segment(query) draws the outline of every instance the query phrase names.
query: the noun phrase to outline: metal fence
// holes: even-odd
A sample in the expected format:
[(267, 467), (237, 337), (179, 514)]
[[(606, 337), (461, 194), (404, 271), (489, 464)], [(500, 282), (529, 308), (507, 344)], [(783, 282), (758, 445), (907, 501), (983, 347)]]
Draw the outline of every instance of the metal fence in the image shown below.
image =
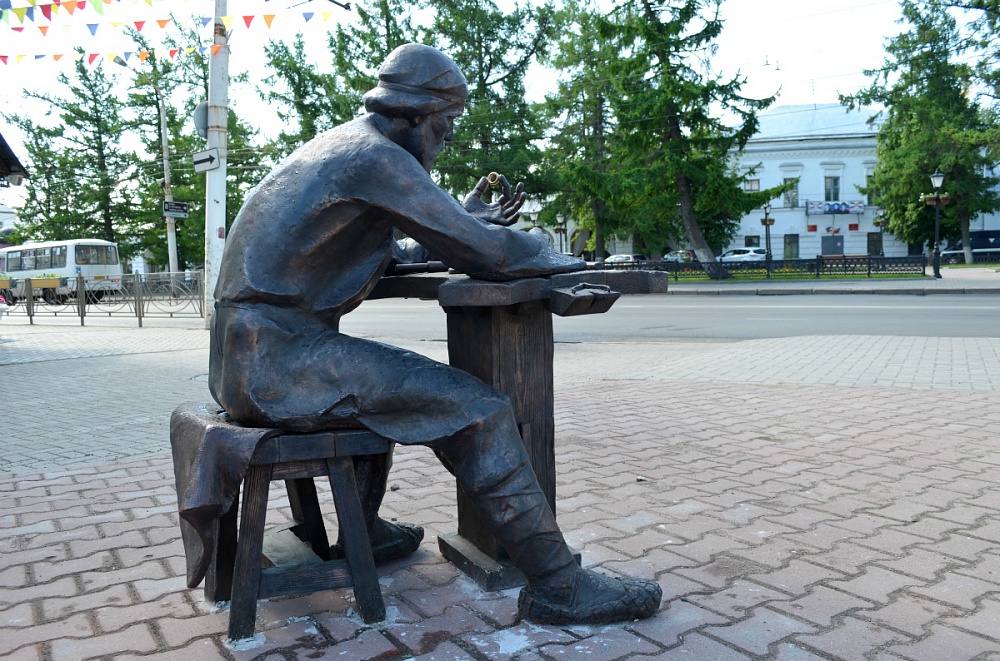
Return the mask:
[[(43, 288), (29, 285), (30, 279), (2, 291), (9, 306), (8, 315), (27, 315), (32, 325), (36, 318), (51, 316), (76, 316), (84, 326), (87, 317), (134, 317), (141, 328), (144, 318), (205, 318), (202, 271), (178, 273), (136, 274), (122, 276), (116, 283), (105, 282), (101, 291), (89, 289), (82, 276), (60, 283), (61, 288), (71, 287), (73, 294), (55, 295)], [(834, 277), (871, 277), (909, 275), (925, 275), (927, 260), (925, 256), (887, 257), (861, 255), (819, 256), (812, 259), (780, 260), (702, 264), (695, 262), (646, 262), (597, 265), (591, 268), (622, 270), (657, 270), (669, 272), (675, 281), (683, 279), (792, 279)]]
[[(135, 317), (140, 328), (145, 317), (181, 317), (204, 318), (204, 296), (202, 271), (182, 273), (131, 274), (123, 276), (114, 283), (105, 282), (101, 291), (88, 290), (83, 277), (69, 278), (60, 287), (71, 287), (72, 293), (68, 295), (46, 295), (46, 290), (33, 285), (30, 278), (2, 292), (10, 307), (7, 314), (27, 316), (32, 324), (36, 318), (50, 316), (77, 316), (83, 326), (88, 317)], [(23, 293), (19, 297), (15, 292)]]
[(686, 279), (797, 279), (831, 277), (875, 277), (909, 275), (925, 275), (927, 264), (926, 256), (886, 257), (863, 255), (828, 255), (807, 259), (790, 259), (716, 263), (648, 261), (644, 262), (603, 264), (593, 267), (617, 270), (656, 270), (669, 272), (675, 281)]

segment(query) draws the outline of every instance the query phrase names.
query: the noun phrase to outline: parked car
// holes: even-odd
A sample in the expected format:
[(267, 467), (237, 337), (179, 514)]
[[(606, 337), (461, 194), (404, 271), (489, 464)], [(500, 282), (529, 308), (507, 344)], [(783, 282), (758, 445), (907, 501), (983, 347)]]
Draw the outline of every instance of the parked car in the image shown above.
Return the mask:
[[(976, 230), (969, 233), (974, 262), (1000, 262), (1000, 230)], [(958, 240), (941, 252), (940, 257), (942, 263), (949, 264), (965, 264), (965, 257), (962, 240)]]
[(639, 254), (616, 254), (610, 256), (604, 260), (607, 263), (631, 263), (647, 261), (646, 256)]
[(766, 250), (763, 248), (739, 248), (726, 251), (719, 257), (719, 261), (724, 262), (733, 262), (760, 261), (764, 260), (766, 256)]
[(684, 262), (682, 263), (697, 261), (693, 251), (689, 250), (680, 250), (678, 251), (673, 251), (666, 254), (662, 257), (662, 261), (667, 262)]

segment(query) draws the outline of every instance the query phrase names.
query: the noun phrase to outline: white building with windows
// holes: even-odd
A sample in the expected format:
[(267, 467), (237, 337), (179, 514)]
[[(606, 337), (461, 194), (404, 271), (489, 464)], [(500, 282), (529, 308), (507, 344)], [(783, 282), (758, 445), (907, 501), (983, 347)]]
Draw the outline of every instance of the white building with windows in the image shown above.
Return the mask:
[[(926, 252), (926, 245), (908, 246), (879, 227), (881, 209), (872, 205), (858, 189), (875, 170), (877, 126), (866, 122), (876, 112), (870, 109), (849, 111), (840, 104), (807, 104), (772, 108), (760, 115), (760, 131), (748, 142), (744, 153), (739, 156), (739, 166), (745, 176), (744, 185), (746, 191), (762, 190), (798, 178), (798, 188), (771, 202), (769, 217), (775, 220), (770, 229), (771, 252), (774, 259), (810, 258), (820, 254), (861, 254), (901, 256)], [(742, 218), (738, 233), (729, 247), (766, 247), (766, 231), (761, 222), (764, 210), (758, 209)], [(1000, 215), (986, 214), (974, 219), (971, 229), (1000, 229)], [(933, 192), (928, 172), (928, 193)]]
[[(778, 106), (759, 115), (760, 131), (749, 141), (738, 165), (743, 173), (745, 191), (758, 191), (798, 179), (796, 188), (771, 202), (769, 217), (775, 219), (770, 228), (771, 253), (775, 259), (809, 258), (821, 254), (864, 254), (902, 256), (908, 254), (908, 246), (883, 231), (878, 225), (880, 209), (871, 205), (858, 189), (874, 171), (876, 160), (876, 139), (878, 127), (866, 122), (874, 113), (871, 109), (850, 111), (839, 104)], [(767, 247), (763, 209), (758, 209), (743, 218), (738, 233), (730, 247)]]

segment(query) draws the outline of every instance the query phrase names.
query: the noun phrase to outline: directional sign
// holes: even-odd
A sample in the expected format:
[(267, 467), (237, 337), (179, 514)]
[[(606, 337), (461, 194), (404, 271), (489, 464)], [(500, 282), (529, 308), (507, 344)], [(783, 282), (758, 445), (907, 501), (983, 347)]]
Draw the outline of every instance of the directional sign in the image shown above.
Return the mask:
[(220, 165), (220, 161), (218, 148), (212, 148), (205, 151), (193, 154), (192, 158), (195, 172), (198, 173), (218, 168)]
[(188, 218), (189, 206), (187, 202), (163, 201), (163, 215), (167, 217), (182, 218)]

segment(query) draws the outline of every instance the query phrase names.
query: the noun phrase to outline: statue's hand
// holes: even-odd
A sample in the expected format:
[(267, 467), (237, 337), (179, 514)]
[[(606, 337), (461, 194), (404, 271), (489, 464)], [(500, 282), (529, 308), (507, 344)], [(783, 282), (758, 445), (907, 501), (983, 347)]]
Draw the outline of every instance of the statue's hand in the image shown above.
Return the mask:
[(516, 189), (512, 192), (510, 185), (503, 175), (496, 175), (501, 186), (502, 195), (495, 203), (487, 204), (482, 200), (482, 196), (490, 185), (489, 177), (485, 176), (481, 178), (473, 190), (464, 200), (463, 207), (471, 214), (487, 222), (503, 226), (511, 226), (520, 219), (519, 210), (526, 200), (523, 182), (517, 184)]

